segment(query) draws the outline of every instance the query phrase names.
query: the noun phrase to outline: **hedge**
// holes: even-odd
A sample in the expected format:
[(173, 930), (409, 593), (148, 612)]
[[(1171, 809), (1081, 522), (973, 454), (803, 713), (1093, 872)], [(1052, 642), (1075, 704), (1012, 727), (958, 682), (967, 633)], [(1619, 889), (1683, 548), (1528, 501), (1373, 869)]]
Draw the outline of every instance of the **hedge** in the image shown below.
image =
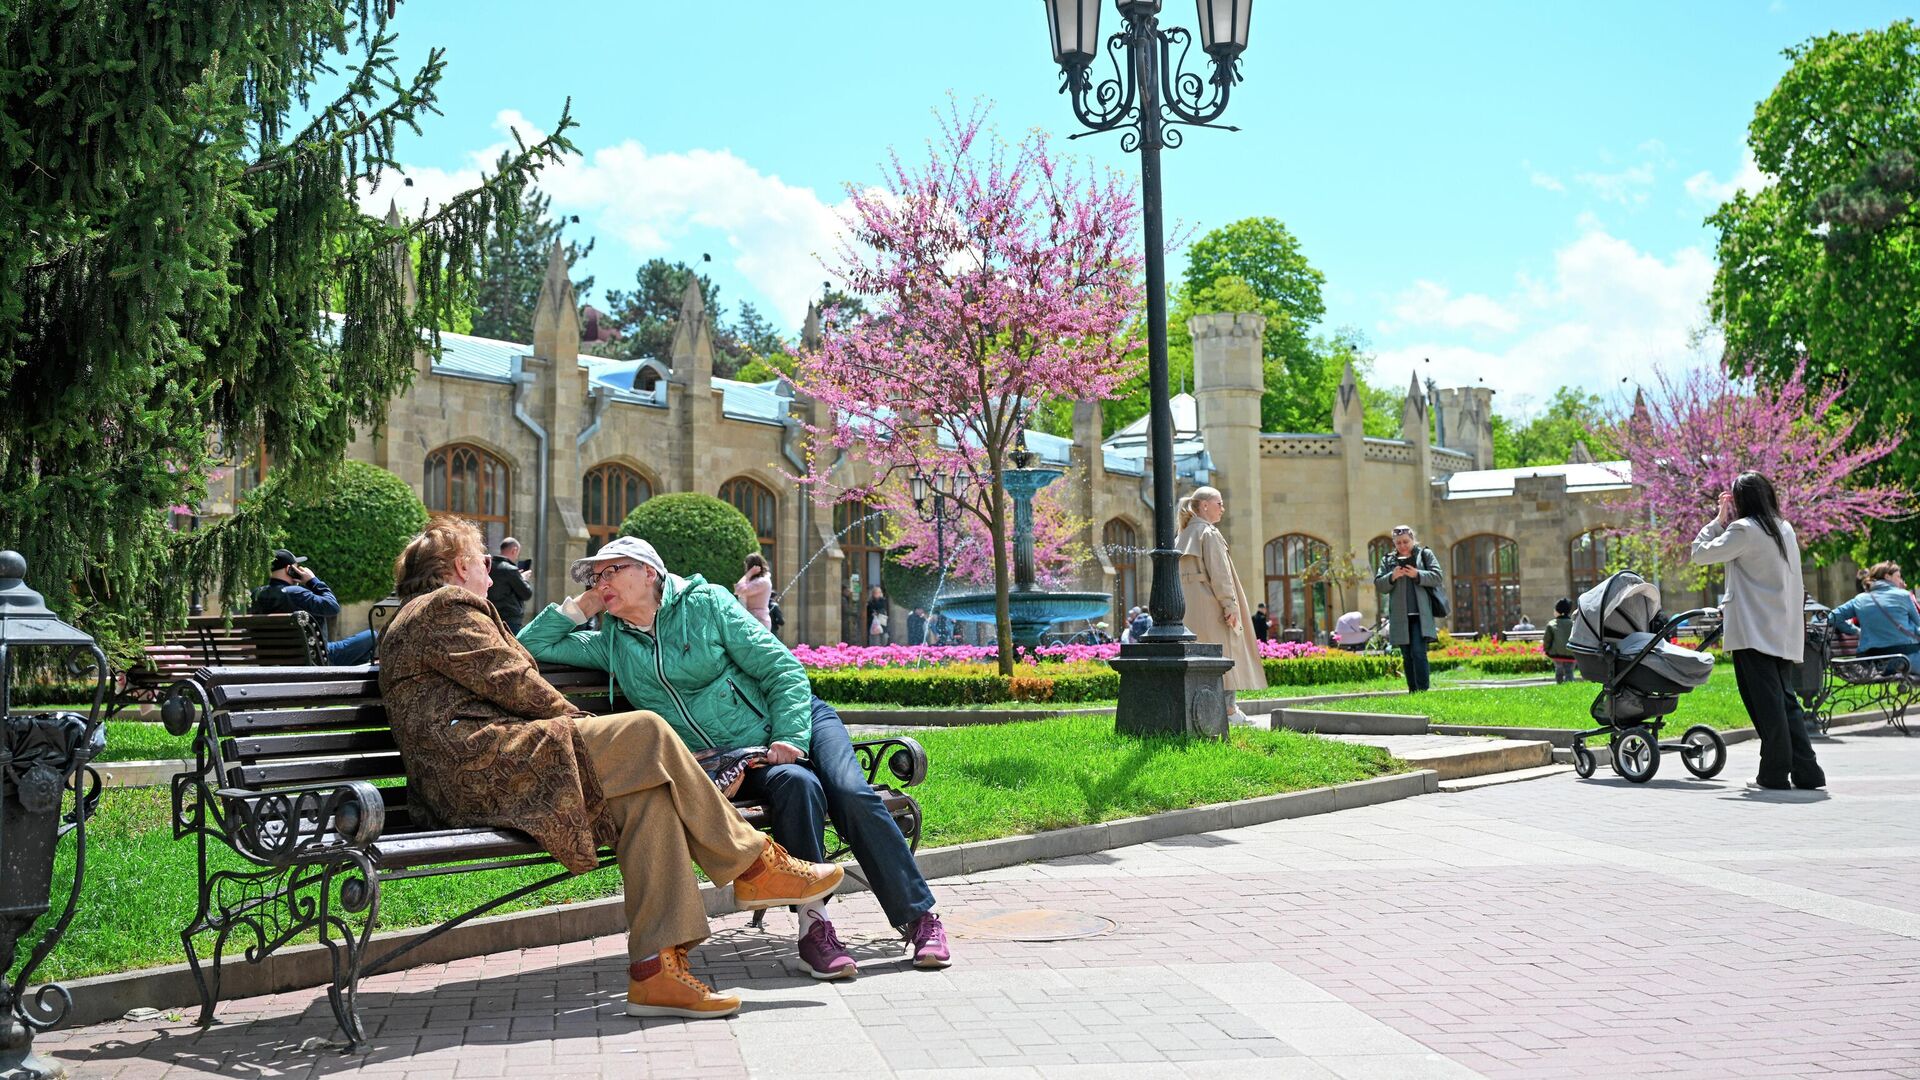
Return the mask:
[(637, 506), (622, 523), (620, 534), (647, 540), (656, 549), (670, 572), (687, 578), (698, 574), (709, 583), (731, 588), (743, 573), (745, 557), (760, 550), (757, 535), (748, 519), (735, 506), (712, 496), (691, 492), (658, 495)]
[[(290, 508), (279, 544), (310, 560), (308, 565), (343, 604), (381, 599), (394, 591), (394, 561), (407, 543), (425, 527), (429, 516), (420, 498), (395, 474), (366, 462), (351, 460), (342, 462), (332, 484), (311, 502)], [(260, 569), (263, 580), (269, 563), (263, 552)]]
[(1276, 686), (1308, 686), (1351, 681), (1358, 681), (1397, 675), (1401, 672), (1399, 657), (1392, 655), (1368, 655), (1345, 653), (1328, 654), (1288, 659), (1265, 659), (1263, 664), (1268, 684)]
[(894, 704), (912, 706), (987, 704), (1011, 701), (1069, 703), (1117, 698), (1120, 675), (1104, 664), (1082, 664), (1049, 664), (1044, 672), (1030, 665), (1017, 665), (1013, 677), (999, 675), (997, 666), (985, 664), (952, 664), (934, 668), (851, 668), (808, 672), (814, 694), (834, 704)]

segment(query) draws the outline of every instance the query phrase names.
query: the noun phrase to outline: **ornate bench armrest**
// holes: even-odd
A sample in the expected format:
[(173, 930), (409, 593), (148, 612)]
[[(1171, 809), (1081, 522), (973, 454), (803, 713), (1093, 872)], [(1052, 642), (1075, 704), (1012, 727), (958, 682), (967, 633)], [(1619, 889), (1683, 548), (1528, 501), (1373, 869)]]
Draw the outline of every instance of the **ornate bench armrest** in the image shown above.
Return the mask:
[[(924, 781), (928, 770), (928, 759), (925, 749), (914, 739), (905, 735), (882, 739), (854, 742), (853, 748), (865, 771), (870, 785), (882, 787), (883, 780), (889, 780), (901, 788), (916, 786)], [(889, 776), (882, 776), (883, 766)]]
[(380, 790), (369, 782), (355, 781), (349, 783), (286, 788), (263, 792), (228, 788), (212, 793), (228, 807), (228, 837), (237, 852), (267, 865), (280, 866), (326, 860), (337, 851), (366, 849), (381, 836), (385, 823), (386, 807)]
[(1833, 658), (1828, 663), (1837, 677), (1846, 682), (1856, 684), (1899, 681), (1913, 676), (1912, 665), (1908, 658), (1902, 655), (1878, 655), (1874, 656)]

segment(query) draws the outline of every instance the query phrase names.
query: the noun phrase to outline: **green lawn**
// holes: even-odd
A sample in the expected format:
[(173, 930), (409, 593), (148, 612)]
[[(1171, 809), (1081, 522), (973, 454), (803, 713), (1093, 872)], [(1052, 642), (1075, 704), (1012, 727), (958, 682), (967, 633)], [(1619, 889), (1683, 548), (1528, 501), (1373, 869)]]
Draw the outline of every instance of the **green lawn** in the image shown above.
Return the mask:
[[(1303, 709), (1427, 715), (1432, 723), (1545, 728), (1582, 728), (1596, 726), (1588, 710), (1599, 691), (1597, 683), (1580, 682), (1491, 689), (1463, 688), (1390, 698), (1371, 699), (1361, 703), (1325, 703), (1302, 705)], [(1667, 731), (1674, 733), (1701, 722), (1721, 730), (1744, 728), (1750, 723), (1740, 699), (1729, 667), (1715, 672), (1708, 684), (1681, 697), (1676, 712), (1664, 719)]]
[[(1114, 734), (1110, 718), (1076, 718), (954, 729), (917, 735), (931, 757), (930, 777), (915, 791), (928, 816), (923, 844), (938, 846), (1315, 787), (1380, 775), (1405, 767), (1381, 750), (1288, 733), (1236, 729), (1225, 743), (1130, 739)], [(195, 844), (172, 839), (168, 791), (164, 788), (108, 789), (89, 828), (87, 877), (79, 911), (58, 949), (35, 977), (45, 979), (71, 978), (178, 962), (183, 958), (177, 934), (193, 915)], [(455, 877), (391, 883), (382, 893), (381, 926), (389, 929), (433, 923), (539, 875), (532, 871), (497, 871)], [(515, 906), (521, 908), (617, 895), (617, 873), (605, 870), (566, 881)], [(73, 844), (63, 843), (56, 892), (69, 877)], [(220, 850), (217, 865), (238, 869), (240, 861)], [(252, 943), (235, 939), (228, 951), (237, 952)]]
[(96, 761), (107, 762), (191, 758), (193, 754), (192, 736), (178, 737), (170, 735), (162, 725), (154, 722), (126, 721), (109, 721), (106, 725), (106, 747)]

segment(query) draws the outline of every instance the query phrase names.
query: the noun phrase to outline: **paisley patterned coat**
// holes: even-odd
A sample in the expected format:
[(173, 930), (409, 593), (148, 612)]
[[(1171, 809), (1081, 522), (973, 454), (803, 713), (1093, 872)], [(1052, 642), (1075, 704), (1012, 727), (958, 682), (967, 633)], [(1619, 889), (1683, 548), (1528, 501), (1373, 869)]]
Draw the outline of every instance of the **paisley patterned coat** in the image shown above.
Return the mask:
[(533, 835), (565, 868), (581, 874), (596, 867), (596, 847), (613, 841), (616, 834), (598, 779), (572, 718), (584, 714), (538, 674), (534, 659), (507, 630), (491, 602), (457, 586), (449, 585), (409, 601), (395, 617), (380, 644), (380, 683), (393, 733), (405, 761), (412, 799), (447, 826), (511, 828)]

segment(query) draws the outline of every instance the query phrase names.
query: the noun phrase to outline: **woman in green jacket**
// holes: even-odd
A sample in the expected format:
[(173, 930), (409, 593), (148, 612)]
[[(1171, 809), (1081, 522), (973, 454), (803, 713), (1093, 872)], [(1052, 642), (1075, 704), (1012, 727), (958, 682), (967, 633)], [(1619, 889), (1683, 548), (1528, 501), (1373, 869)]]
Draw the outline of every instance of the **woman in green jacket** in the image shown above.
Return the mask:
[[(519, 640), (539, 660), (606, 671), (632, 708), (658, 712), (693, 751), (766, 747), (766, 767), (748, 770), (738, 793), (767, 803), (775, 839), (800, 859), (824, 860), (824, 824), (830, 819), (859, 862), (891, 923), (912, 943), (916, 967), (946, 967), (951, 957), (931, 892), (901, 831), (859, 766), (843, 723), (830, 705), (813, 696), (801, 663), (723, 587), (669, 573), (653, 546), (637, 538), (621, 536), (573, 566), (571, 575), (589, 588), (559, 605), (550, 604), (519, 632)], [(854, 975), (855, 965), (825, 916), (824, 903), (801, 907), (799, 953), (817, 979), (836, 979)], [(581, 625), (604, 610), (603, 629), (585, 630)]]

